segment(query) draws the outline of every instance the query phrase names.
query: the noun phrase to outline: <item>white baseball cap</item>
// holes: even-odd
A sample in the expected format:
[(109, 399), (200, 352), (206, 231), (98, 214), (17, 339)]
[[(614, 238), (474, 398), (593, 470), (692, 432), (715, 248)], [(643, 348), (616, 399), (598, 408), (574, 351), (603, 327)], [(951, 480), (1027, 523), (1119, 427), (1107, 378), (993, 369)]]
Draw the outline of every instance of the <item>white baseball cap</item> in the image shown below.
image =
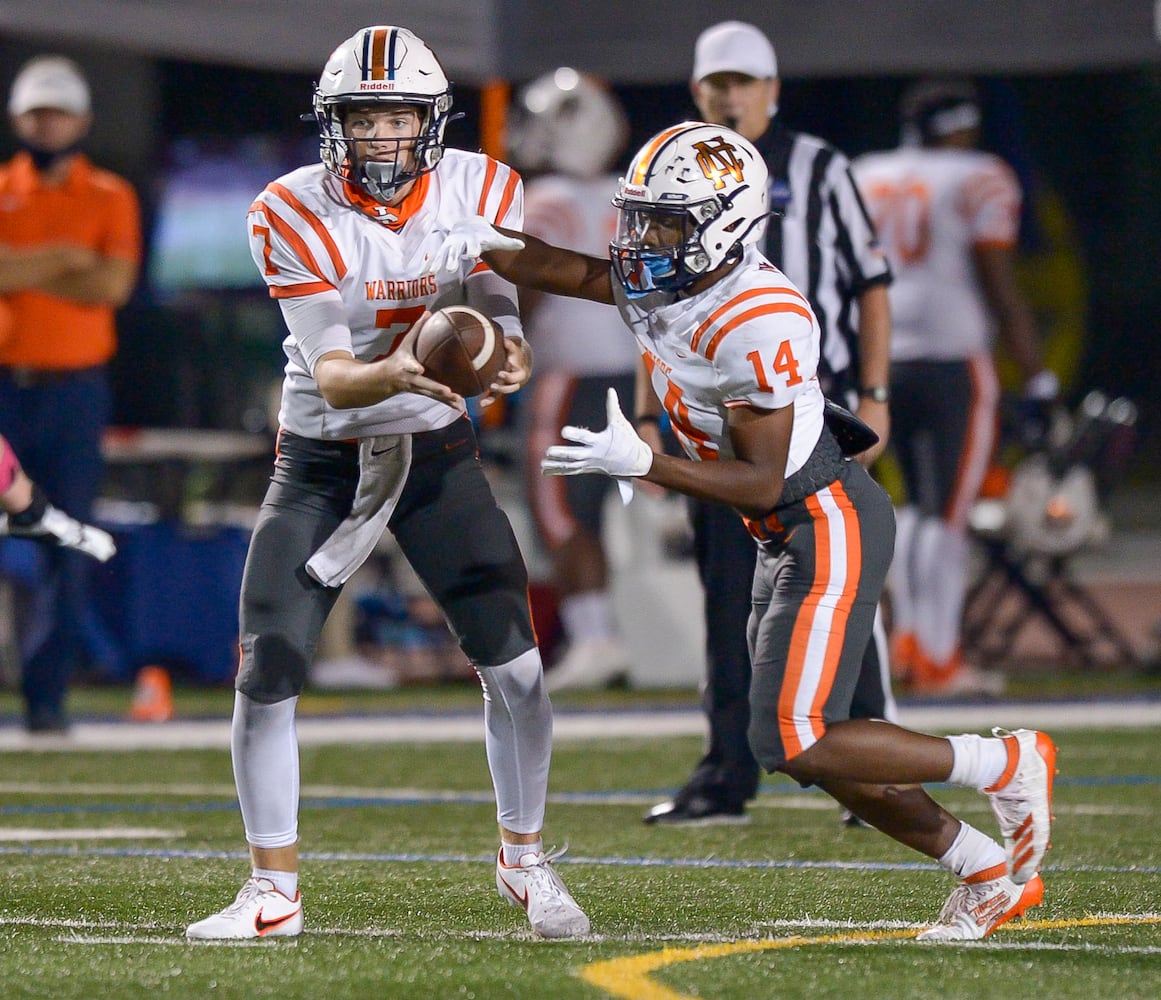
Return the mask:
[(701, 33), (696, 42), (693, 72), (693, 80), (699, 81), (714, 73), (727, 72), (739, 73), (758, 79), (778, 77), (777, 59), (773, 45), (764, 33), (753, 25), (738, 21), (725, 21), (712, 26)]
[(79, 67), (71, 60), (61, 56), (38, 56), (27, 62), (17, 75), (10, 93), (8, 108), (10, 114), (19, 115), (35, 109), (48, 108), (60, 110), (76, 115), (87, 115), (90, 110), (90, 94), (88, 85)]

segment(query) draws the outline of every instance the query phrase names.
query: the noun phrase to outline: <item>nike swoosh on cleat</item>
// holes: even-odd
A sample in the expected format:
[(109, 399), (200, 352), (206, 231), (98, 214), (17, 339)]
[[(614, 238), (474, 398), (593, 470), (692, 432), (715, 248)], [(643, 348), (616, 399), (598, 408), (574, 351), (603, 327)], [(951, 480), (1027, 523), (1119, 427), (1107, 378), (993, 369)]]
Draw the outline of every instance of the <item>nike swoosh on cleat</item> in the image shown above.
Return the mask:
[(273, 920), (268, 921), (263, 918), (263, 910), (256, 915), (254, 923), (257, 933), (261, 936), (282, 925), (293, 918), (298, 914), (297, 910), (291, 912)]
[(518, 902), (527, 910), (528, 902), (528, 891), (525, 887), (523, 894), (517, 893), (514, 889), (501, 874), (501, 879), (511, 895)]

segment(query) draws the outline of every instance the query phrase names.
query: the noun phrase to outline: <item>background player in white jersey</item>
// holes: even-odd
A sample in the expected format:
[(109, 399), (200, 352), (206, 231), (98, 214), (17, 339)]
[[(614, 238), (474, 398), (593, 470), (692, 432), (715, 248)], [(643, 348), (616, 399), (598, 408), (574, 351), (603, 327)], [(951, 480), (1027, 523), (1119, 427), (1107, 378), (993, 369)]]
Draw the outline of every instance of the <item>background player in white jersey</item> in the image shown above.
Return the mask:
[[(606, 480), (551, 480), (539, 475), (538, 461), (566, 424), (587, 423), (603, 414), (606, 389), (612, 385), (623, 397), (632, 392), (639, 356), (613, 306), (526, 291), (519, 295), (524, 328), (536, 354), (536, 372), (525, 392), (520, 416), (524, 425), (528, 500), (538, 535), (552, 560), (553, 577), (567, 649), (546, 675), (549, 689), (600, 687), (628, 673), (629, 655), (619, 633), (609, 590), (608, 563), (602, 543), (603, 505), (613, 483)], [(616, 211), (612, 204), (618, 177), (610, 170), (627, 143), (628, 123), (619, 102), (600, 81), (565, 66), (531, 81), (514, 101), (508, 135), (509, 156), (527, 179), (524, 229), (546, 241), (590, 254), (603, 254), (616, 229)]]
[[(878, 829), (933, 859), (960, 878), (936, 925), (919, 936), (930, 941), (977, 939), (1041, 900), (1044, 888), (1037, 872), (1048, 841), (1055, 749), (1047, 735), (1028, 730), (940, 738), (906, 730), (888, 722), (849, 718), (849, 710), (892, 551), (894, 519), (890, 500), (859, 464), (844, 457), (827, 423), (818, 377), (819, 325), (805, 297), (755, 249), (768, 215), (767, 171), (759, 152), (744, 137), (720, 126), (692, 122), (665, 129), (639, 150), (618, 190), (620, 221), (610, 261), (557, 248), (518, 233), (497, 231), (482, 218), (458, 223), (438, 256), (441, 263), (481, 252), (498, 272), (521, 286), (617, 304), (639, 343), (653, 390), (663, 402), (689, 460), (655, 452), (636, 434), (610, 390), (605, 430), (565, 427), (566, 444), (550, 447), (541, 466), (548, 475), (603, 473), (630, 484), (638, 478), (737, 510), (757, 543), (749, 637), (752, 665), (750, 743), (762, 767), (820, 787)], [(943, 781), (987, 792), (1008, 849), (944, 810), (918, 784)]]
[(944, 691), (968, 684), (977, 675), (962, 665), (959, 640), (968, 562), (967, 520), (994, 451), (999, 389), (991, 354), (995, 332), (1023, 373), (1027, 395), (1051, 399), (1057, 392), (1056, 378), (1043, 368), (1032, 313), (1017, 286), (1014, 265), (1022, 193), (1013, 171), (998, 157), (975, 148), (980, 134), (980, 104), (975, 88), (967, 81), (933, 80), (920, 82), (903, 96), (904, 143), (896, 150), (862, 156), (853, 167), (896, 275), (889, 292), (893, 320), (891, 389), (895, 448), (905, 480), (908, 500), (899, 513), (896, 555), (890, 578), (895, 627), (893, 665), (917, 689)]
[(231, 739), (235, 777), (253, 872), (230, 907), (187, 928), (192, 938), (244, 938), (301, 933), (304, 917), (297, 882), (298, 763), (294, 711), (320, 631), (342, 584), (366, 557), (387, 527), (441, 609), (482, 679), (487, 751), (496, 795), (501, 839), (495, 882), (503, 899), (524, 907), (534, 930), (547, 938), (586, 934), (590, 923), (554, 871), (541, 841), (553, 723), (527, 603), (527, 573), (508, 520), (491, 495), (462, 398), (424, 376), (411, 348), (426, 311), (462, 301), (493, 316), (506, 331), (507, 366), (492, 389), (512, 392), (528, 380), (532, 360), (520, 335), (514, 288), (481, 265), (435, 279), (429, 262), (455, 220), (478, 213), (513, 226), (522, 222), (522, 184), (514, 170), (484, 155), (443, 147), (452, 104), (449, 83), (434, 53), (406, 28), (376, 26), (362, 29), (335, 50), (323, 70), (313, 101), (321, 136), (321, 165), (304, 167), (274, 181), (257, 197), (248, 219), (252, 254), (284, 316), (288, 330), (278, 456), (248, 554), (241, 593), (241, 655)]

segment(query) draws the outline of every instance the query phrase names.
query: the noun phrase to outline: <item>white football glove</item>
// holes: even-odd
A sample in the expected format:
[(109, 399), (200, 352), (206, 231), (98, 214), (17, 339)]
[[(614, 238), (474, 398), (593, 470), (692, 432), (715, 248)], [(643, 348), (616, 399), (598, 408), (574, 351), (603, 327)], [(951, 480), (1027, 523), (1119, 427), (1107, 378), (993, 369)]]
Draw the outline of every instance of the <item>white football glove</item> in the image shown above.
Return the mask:
[(59, 509), (49, 505), (40, 520), (29, 526), (14, 526), (7, 516), (0, 516), (0, 533), (79, 551), (104, 563), (116, 553), (116, 545), (111, 535), (101, 529), (78, 521)]
[(628, 503), (634, 493), (629, 479), (646, 475), (652, 467), (655, 453), (637, 434), (620, 409), (619, 400), (615, 389), (609, 388), (607, 394), (607, 426), (603, 431), (594, 432), (582, 427), (564, 426), (560, 436), (576, 445), (555, 445), (548, 448), (541, 462), (541, 470), (543, 475), (570, 475), (602, 473), (615, 478), (624, 504)]
[(478, 259), (482, 253), (492, 250), (519, 250), (525, 246), (522, 240), (502, 235), (483, 216), (474, 216), (459, 220), (454, 224), (438, 250), (434, 254), (431, 261), (431, 270), (438, 276), (453, 276), (459, 273), (463, 262)]

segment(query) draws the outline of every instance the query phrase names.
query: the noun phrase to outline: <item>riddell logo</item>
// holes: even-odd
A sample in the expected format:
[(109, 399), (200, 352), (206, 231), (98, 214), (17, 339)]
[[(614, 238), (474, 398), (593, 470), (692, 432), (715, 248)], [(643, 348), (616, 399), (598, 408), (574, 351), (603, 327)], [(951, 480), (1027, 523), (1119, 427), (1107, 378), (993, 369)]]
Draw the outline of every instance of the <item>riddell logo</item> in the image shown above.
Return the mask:
[(359, 84), (359, 90), (364, 91), (394, 91), (396, 88), (396, 83), (387, 81), (372, 81), (368, 82), (364, 81)]

